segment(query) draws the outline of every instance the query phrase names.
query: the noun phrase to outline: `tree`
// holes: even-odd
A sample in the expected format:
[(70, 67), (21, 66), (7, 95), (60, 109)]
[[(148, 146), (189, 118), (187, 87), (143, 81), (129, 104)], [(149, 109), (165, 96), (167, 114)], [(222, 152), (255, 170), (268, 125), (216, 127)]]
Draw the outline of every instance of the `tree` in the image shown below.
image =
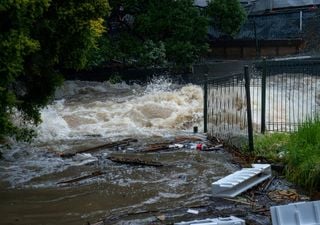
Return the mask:
[(155, 66), (188, 67), (193, 63), (208, 50), (207, 40), (209, 21), (209, 16), (214, 26), (229, 35), (235, 35), (245, 21), (246, 15), (238, 0), (218, 0), (210, 1), (207, 9), (200, 9), (194, 6), (193, 0), (118, 0), (109, 0), (112, 10), (110, 17), (107, 19), (109, 29), (100, 43), (99, 51), (95, 52), (92, 66), (99, 66), (113, 59), (120, 61), (126, 64), (138, 66)]
[(181, 0), (177, 1), (173, 0), (151, 0), (147, 1), (143, 0), (111, 0), (110, 3), (113, 9), (111, 15), (108, 19), (109, 33), (105, 35), (105, 40), (102, 49), (111, 49), (105, 54), (100, 51), (99, 56), (105, 61), (112, 59), (117, 59), (123, 61), (128, 64), (132, 64), (140, 66), (159, 66), (169, 63), (173, 66), (177, 67), (190, 65), (193, 62), (202, 54), (206, 52), (207, 48), (206, 42), (208, 21), (206, 16), (202, 14), (200, 10), (193, 5), (193, 0)]
[(239, 1), (240, 0), (213, 0), (208, 3), (207, 11), (208, 15), (212, 18), (212, 25), (220, 31), (232, 37), (236, 35), (246, 20), (246, 13), (244, 9), (241, 5)]
[[(28, 0), (22, 1), (2, 0), (0, 4), (0, 139), (10, 135), (25, 140), (31, 137), (32, 131), (25, 125), (29, 123), (37, 125), (41, 120), (39, 110), (46, 105), (51, 98), (56, 88), (62, 81), (59, 70), (63, 68), (69, 68), (80, 69), (85, 67), (92, 49), (96, 47), (97, 38), (104, 32), (103, 19), (108, 13), (109, 9), (108, 1), (102, 0), (97, 0), (93, 2), (89, 0), (80, 1), (76, 0)], [(13, 115), (17, 116), (19, 120), (13, 120)]]

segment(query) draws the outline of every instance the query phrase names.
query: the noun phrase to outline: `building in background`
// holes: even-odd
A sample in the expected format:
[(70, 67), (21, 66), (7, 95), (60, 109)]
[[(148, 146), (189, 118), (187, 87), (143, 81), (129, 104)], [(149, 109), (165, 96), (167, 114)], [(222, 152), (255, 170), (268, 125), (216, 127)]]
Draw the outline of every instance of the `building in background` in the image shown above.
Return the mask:
[[(247, 21), (242, 27), (240, 31), (234, 38), (228, 37), (211, 26), (208, 30), (211, 49), (210, 56), (217, 58), (230, 58), (234, 59), (243, 58), (255, 58), (263, 56), (269, 57), (291, 55), (307, 52), (320, 50), (320, 12), (320, 0), (239, 0), (248, 13), (248, 17)], [(195, 3), (198, 7), (207, 7), (207, 0), (196, 0)]]

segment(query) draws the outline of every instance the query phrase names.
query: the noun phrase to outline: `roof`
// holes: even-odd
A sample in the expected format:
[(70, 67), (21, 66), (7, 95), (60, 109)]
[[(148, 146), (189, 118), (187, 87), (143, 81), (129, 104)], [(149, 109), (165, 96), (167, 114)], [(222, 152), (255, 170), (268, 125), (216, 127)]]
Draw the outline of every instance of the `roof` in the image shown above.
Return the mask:
[[(277, 10), (286, 8), (299, 7), (304, 7), (318, 5), (320, 4), (320, 0), (240, 0), (240, 3), (246, 8), (249, 13), (255, 13), (268, 11), (273, 10)], [(208, 5), (208, 1), (215, 1), (213, 0), (194, 0), (194, 5), (200, 7), (205, 7)]]
[(320, 0), (262, 0), (248, 1), (244, 1), (242, 0), (242, 3), (247, 2), (249, 2), (250, 7), (249, 12), (252, 13), (268, 11), (276, 10), (280, 10), (286, 8), (306, 7), (311, 6), (318, 5), (320, 4)]

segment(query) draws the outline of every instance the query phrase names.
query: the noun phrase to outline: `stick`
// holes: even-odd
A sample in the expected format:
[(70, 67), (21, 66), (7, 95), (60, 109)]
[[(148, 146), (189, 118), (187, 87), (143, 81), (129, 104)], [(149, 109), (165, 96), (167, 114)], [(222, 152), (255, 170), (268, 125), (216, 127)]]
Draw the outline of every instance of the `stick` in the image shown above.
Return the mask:
[(77, 154), (80, 153), (84, 153), (97, 151), (103, 148), (111, 148), (116, 147), (122, 145), (127, 145), (131, 142), (137, 142), (137, 139), (127, 138), (129, 139), (124, 139), (122, 140), (109, 143), (108, 143), (94, 147), (82, 150), (77, 151), (74, 153), (61, 153), (60, 156), (61, 157), (65, 158), (72, 157)]
[(160, 163), (159, 162), (151, 161), (145, 161), (138, 158), (132, 158), (118, 157), (110, 156), (106, 158), (114, 162), (119, 163), (126, 164), (137, 165), (150, 166), (161, 167), (164, 165)]
[(58, 182), (57, 184), (68, 184), (77, 182), (83, 180), (98, 176), (99, 176), (105, 173), (103, 173), (100, 171), (95, 171), (88, 175), (80, 177), (65, 181)]

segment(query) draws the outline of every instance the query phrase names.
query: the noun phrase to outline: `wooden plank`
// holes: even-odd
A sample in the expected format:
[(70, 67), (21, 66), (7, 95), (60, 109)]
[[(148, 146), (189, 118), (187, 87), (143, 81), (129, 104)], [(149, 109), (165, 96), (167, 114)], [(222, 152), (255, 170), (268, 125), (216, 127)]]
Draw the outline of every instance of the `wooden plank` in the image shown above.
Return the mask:
[(129, 145), (130, 142), (136, 142), (139, 140), (131, 138), (127, 138), (119, 141), (112, 142), (97, 146), (86, 149), (75, 151), (77, 152), (67, 153), (63, 153), (59, 154), (61, 158), (62, 157), (65, 158), (72, 157), (77, 154), (80, 153), (85, 153), (98, 151), (102, 149), (108, 148), (112, 148), (125, 145)]
[(131, 157), (117, 156), (110, 156), (106, 158), (114, 162), (124, 164), (135, 165), (152, 166), (156, 167), (160, 167), (164, 166), (163, 164), (155, 161), (143, 160), (139, 158), (135, 157)]

